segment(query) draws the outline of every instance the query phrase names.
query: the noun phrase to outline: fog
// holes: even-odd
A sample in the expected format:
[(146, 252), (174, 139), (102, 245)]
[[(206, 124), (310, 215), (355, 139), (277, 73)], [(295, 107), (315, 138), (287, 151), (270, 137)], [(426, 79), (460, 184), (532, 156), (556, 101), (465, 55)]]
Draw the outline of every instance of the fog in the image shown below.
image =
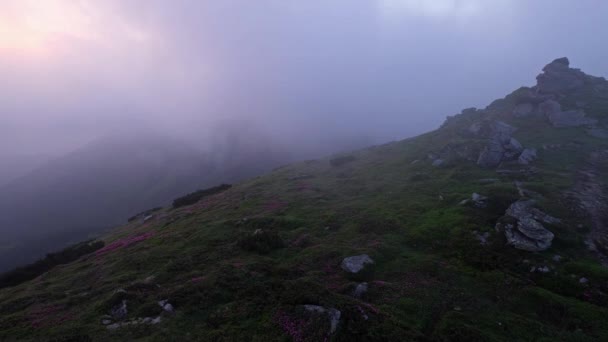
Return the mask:
[[(548, 0), (307, 0), (232, 0), (210, 1), (188, 0), (0, 0), (0, 205), (1, 258), (10, 262), (0, 265), (0, 269), (31, 260), (44, 252), (117, 224), (136, 211), (166, 203), (174, 196), (194, 189), (257, 175), (280, 164), (409, 137), (438, 127), (445, 118), (469, 107), (482, 107), (524, 85), (532, 85), (543, 66), (557, 57), (568, 56), (575, 67), (583, 67), (589, 74), (606, 75), (608, 30), (605, 26), (608, 3), (597, 0), (562, 1)], [(40, 232), (56, 235), (49, 239)]]
[(608, 31), (603, 26), (608, 4), (597, 0), (568, 1), (480, 0), (379, 0), (289, 1), (283, 0), (241, 1), (83, 0), (1, 0), (0, 13), (0, 155), (61, 155), (96, 139), (117, 132), (154, 132), (205, 142), (205, 137), (237, 121), (285, 145), (324, 147), (342, 141), (381, 142), (410, 136), (436, 127), (446, 117), (466, 107), (482, 106), (522, 85), (531, 84), (542, 66), (556, 57), (566, 56), (592, 74), (605, 74)]

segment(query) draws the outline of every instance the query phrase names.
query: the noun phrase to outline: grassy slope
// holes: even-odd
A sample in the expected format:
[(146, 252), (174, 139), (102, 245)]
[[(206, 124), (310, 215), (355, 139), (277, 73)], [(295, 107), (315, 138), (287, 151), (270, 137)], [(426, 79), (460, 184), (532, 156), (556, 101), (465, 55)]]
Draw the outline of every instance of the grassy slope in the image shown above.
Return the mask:
[[(556, 235), (552, 249), (542, 253), (527, 253), (507, 247), (501, 234), (494, 233), (494, 224), (518, 195), (512, 179), (462, 160), (442, 168), (432, 167), (426, 156), (447, 144), (464, 140), (448, 127), (418, 137), (353, 153), (355, 160), (341, 166), (332, 166), (329, 159), (305, 162), (280, 168), (269, 174), (238, 184), (228, 191), (184, 208), (164, 211), (146, 224), (135, 222), (119, 228), (105, 238), (106, 242), (153, 232), (152, 238), (100, 256), (90, 255), (15, 288), (0, 290), (0, 339), (67, 336), (99, 340), (120, 339), (241, 340), (292, 340), (279, 324), (281, 314), (295, 315), (299, 304), (314, 304), (341, 309), (342, 319), (335, 341), (392, 340), (601, 341), (608, 340), (606, 297), (602, 294), (608, 281), (608, 271), (600, 267), (584, 249), (585, 222), (570, 213), (561, 193), (573, 185), (576, 167), (591, 150), (606, 146), (605, 142), (585, 135), (581, 129), (553, 129), (542, 120), (507, 120), (521, 129), (514, 135), (527, 147), (537, 147), (540, 151), (537, 173), (524, 179), (524, 186), (543, 195), (542, 207), (548, 213), (566, 220), (563, 226), (549, 227)], [(99, 321), (120, 298), (113, 292), (125, 288), (131, 318), (160, 315), (156, 301), (168, 298), (177, 310), (155, 326), (133, 326), (109, 332)], [(237, 242), (258, 229), (277, 232), (286, 243), (286, 247), (264, 254), (244, 251)], [(343, 257), (367, 252), (377, 263), (373, 271), (358, 279), (351, 279), (339, 269)], [(457, 205), (475, 191), (491, 198), (488, 209), (478, 209)], [(370, 282), (370, 291), (361, 301), (348, 295), (357, 282), (363, 280)], [(490, 115), (499, 115), (516, 104), (513, 96), (491, 106)], [(306, 331), (309, 340), (315, 340), (327, 327), (322, 322)], [(489, 245), (481, 246), (472, 232), (491, 232)], [(554, 268), (549, 274), (530, 273), (530, 267), (544, 265)], [(562, 149), (542, 150), (541, 144), (563, 144)], [(499, 178), (499, 182), (484, 184), (479, 179)], [(589, 278), (589, 284), (578, 283), (582, 276)], [(560, 262), (552, 261), (555, 253), (563, 257)]]

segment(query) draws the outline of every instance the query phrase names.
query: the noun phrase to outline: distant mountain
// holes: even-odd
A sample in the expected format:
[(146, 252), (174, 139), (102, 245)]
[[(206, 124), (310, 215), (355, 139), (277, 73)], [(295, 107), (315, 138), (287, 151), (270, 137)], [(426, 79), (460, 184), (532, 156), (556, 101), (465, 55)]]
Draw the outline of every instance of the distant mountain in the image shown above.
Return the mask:
[(49, 157), (41, 155), (0, 155), (0, 187), (1, 187), (30, 172), (36, 168), (42, 165), (50, 159)]
[(81, 240), (123, 222), (132, 215), (155, 206), (166, 205), (175, 197), (199, 188), (207, 187), (224, 182), (231, 182), (267, 171), (289, 160), (288, 155), (271, 146), (263, 146), (259, 139), (253, 143), (232, 139), (231, 144), (220, 141), (215, 143), (215, 153), (206, 153), (191, 144), (159, 136), (138, 136), (108, 137), (94, 142), (68, 155), (50, 162), (0, 188), (0, 266), (1, 270), (32, 260), (65, 244)]

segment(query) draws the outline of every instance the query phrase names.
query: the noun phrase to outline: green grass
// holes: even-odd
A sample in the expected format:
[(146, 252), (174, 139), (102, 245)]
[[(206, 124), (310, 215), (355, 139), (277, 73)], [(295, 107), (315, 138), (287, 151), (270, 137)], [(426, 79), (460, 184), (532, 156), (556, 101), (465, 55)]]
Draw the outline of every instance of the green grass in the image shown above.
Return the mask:
[[(442, 150), (447, 144), (479, 144), (459, 133), (481, 114), (465, 113), (440, 130), (406, 140), (333, 157), (285, 166), (267, 175), (249, 180), (191, 205), (157, 212), (154, 218), (144, 224), (135, 220), (103, 237), (107, 245), (118, 240), (153, 232), (151, 238), (97, 257), (94, 253), (18, 286), (0, 290), (0, 339), (29, 339), (84, 336), (96, 340), (128, 340), (291, 341), (276, 319), (280, 313), (298, 318), (302, 304), (311, 304), (337, 308), (343, 313), (339, 329), (329, 340), (428, 341), (598, 341), (607, 340), (605, 284), (608, 274), (583, 247), (583, 231), (573, 229), (580, 221), (562, 200), (562, 193), (574, 184), (576, 170), (590, 151), (606, 147), (605, 142), (589, 137), (580, 129), (553, 129), (545, 121), (509, 121), (520, 128), (515, 136), (527, 147), (538, 148), (540, 159), (534, 165), (536, 172), (522, 180), (524, 187), (543, 196), (538, 204), (549, 214), (564, 219), (564, 224), (549, 228), (557, 235), (551, 250), (541, 253), (525, 253), (506, 246), (504, 237), (494, 231), (494, 225), (509, 205), (520, 197), (511, 177), (498, 175), (495, 171), (478, 168), (473, 162), (454, 158), (447, 167), (434, 168), (426, 155)], [(99, 321), (122, 296), (128, 300), (129, 318), (159, 315), (157, 301), (167, 299), (175, 306), (175, 314), (162, 314), (163, 322), (155, 326), (129, 326), (110, 332)], [(343, 257), (367, 253), (376, 261), (370, 272), (354, 279), (339, 268)], [(491, 105), (488, 112), (502, 119), (517, 104), (519, 92)], [(458, 204), (475, 192), (489, 197), (488, 206), (482, 209)], [(349, 295), (361, 279), (370, 283), (370, 291), (360, 300)], [(308, 341), (325, 335), (326, 322), (307, 327)], [(473, 232), (490, 232), (488, 243), (482, 247)], [(530, 273), (531, 266), (550, 265), (550, 274)], [(560, 148), (544, 150), (542, 144), (563, 144)], [(495, 183), (480, 183), (480, 179), (497, 178)], [(563, 256), (563, 262), (552, 261), (555, 254)], [(263, 238), (253, 237), (257, 230), (265, 232)], [(578, 281), (582, 276), (590, 279), (587, 285)], [(121, 288), (126, 294), (115, 294)]]

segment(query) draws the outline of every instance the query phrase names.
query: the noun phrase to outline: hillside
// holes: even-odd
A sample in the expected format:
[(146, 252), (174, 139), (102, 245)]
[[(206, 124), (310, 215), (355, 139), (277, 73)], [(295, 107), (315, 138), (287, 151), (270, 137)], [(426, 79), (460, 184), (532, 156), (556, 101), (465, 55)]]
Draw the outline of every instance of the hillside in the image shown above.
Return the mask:
[[(0, 188), (0, 272), (24, 263), (29, 263), (52, 251), (99, 234), (126, 221), (129, 216), (153, 207), (167, 205), (175, 197), (195, 189), (214, 185), (220, 182), (231, 182), (260, 174), (290, 160), (287, 153), (275, 150), (252, 161), (252, 146), (240, 141), (218, 144), (218, 148), (228, 157), (220, 160), (213, 154), (199, 150), (190, 143), (153, 134), (140, 135), (115, 135), (98, 140), (67, 155), (49, 162), (20, 178)], [(262, 144), (258, 149), (270, 147)]]
[(0, 339), (56, 338), (62, 341), (116, 340), (293, 341), (608, 341), (608, 270), (605, 265), (608, 253), (607, 217), (608, 153), (608, 82), (569, 67), (568, 59), (559, 59), (546, 66), (535, 87), (524, 87), (482, 109), (468, 109), (446, 121), (440, 129), (414, 138), (323, 159), (296, 163), (241, 183), (190, 206), (164, 209), (146, 220), (136, 220), (103, 236), (104, 247), (71, 263), (57, 267), (30, 282), (0, 290)]

